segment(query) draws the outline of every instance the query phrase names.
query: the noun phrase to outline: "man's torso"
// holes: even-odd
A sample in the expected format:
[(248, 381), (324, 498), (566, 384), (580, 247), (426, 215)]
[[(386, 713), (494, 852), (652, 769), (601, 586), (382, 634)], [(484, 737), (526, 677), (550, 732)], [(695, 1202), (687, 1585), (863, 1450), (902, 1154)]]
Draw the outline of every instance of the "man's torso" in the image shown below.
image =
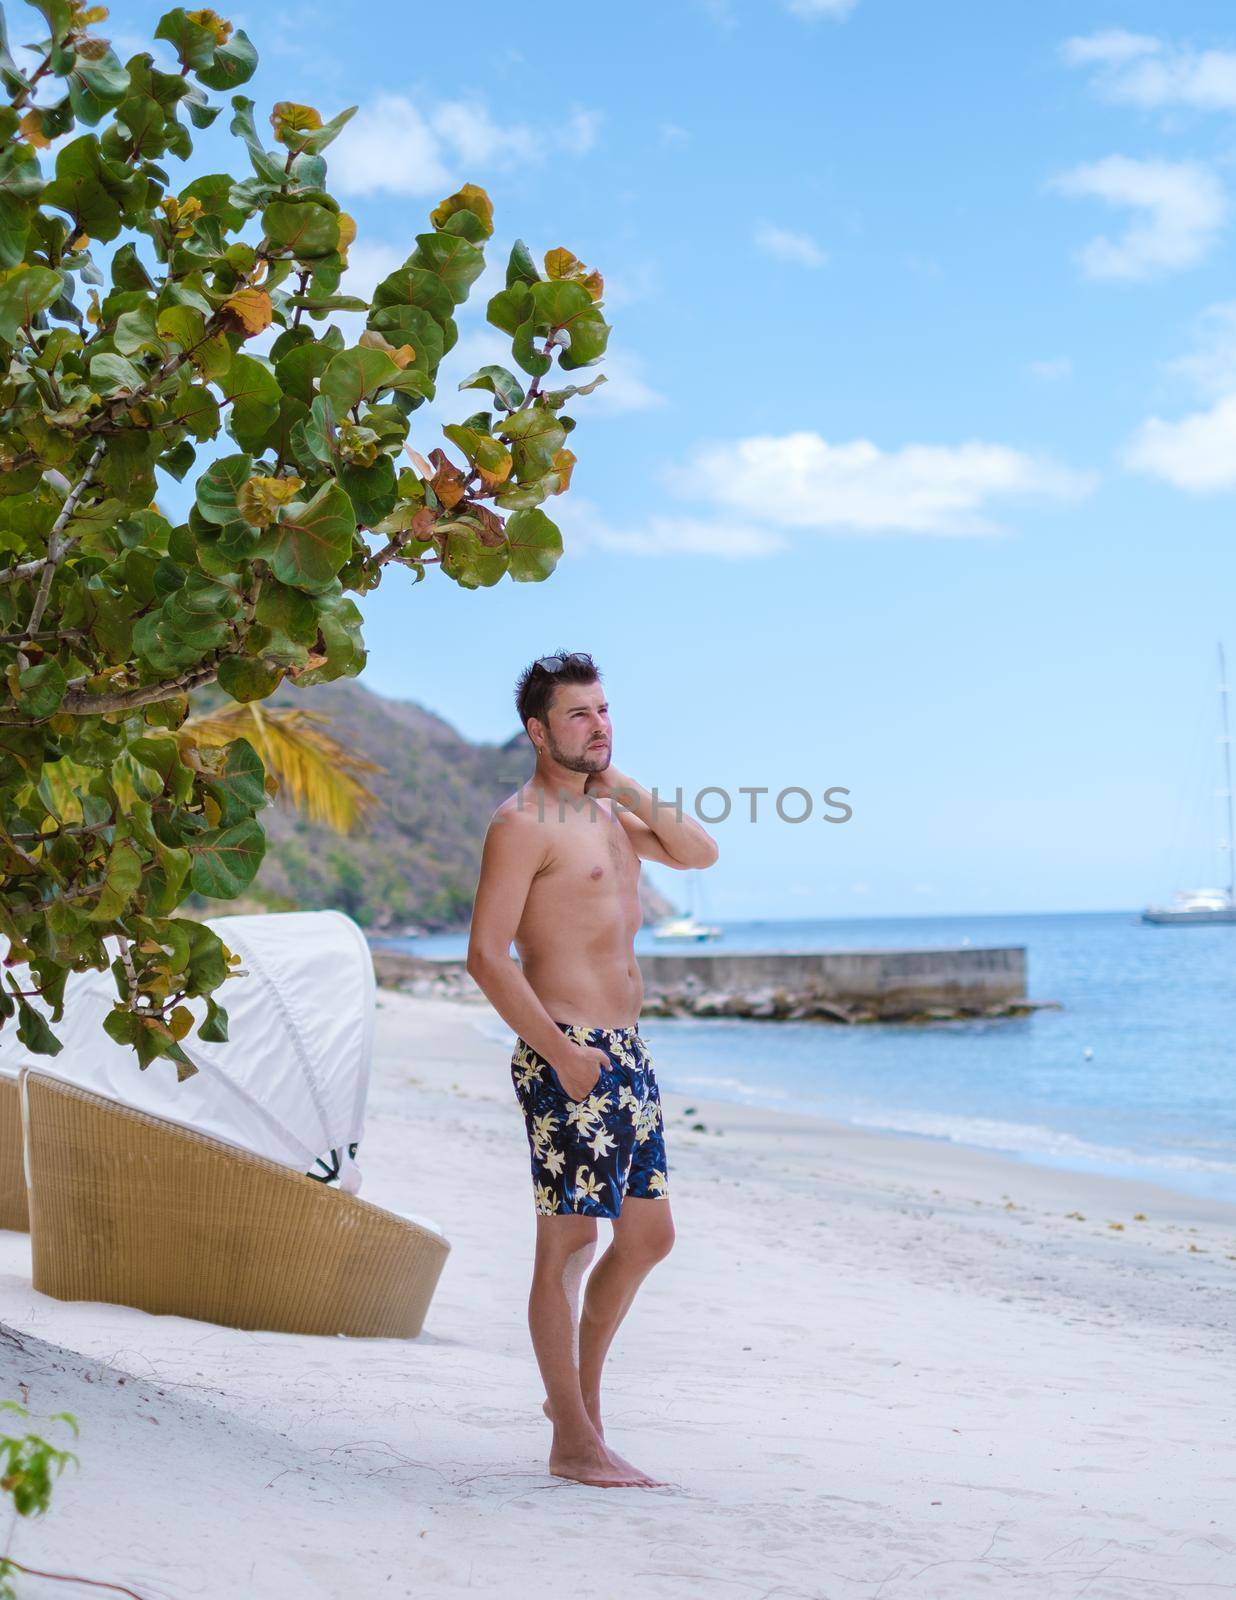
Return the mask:
[(643, 982), (632, 944), (642, 921), (639, 893), (640, 860), (616, 812), (616, 802), (583, 798), (578, 807), (566, 802), (561, 808), (547, 799), (538, 807), (537, 791), (525, 790), (504, 804), (504, 810), (521, 806), (525, 817), (530, 817), (544, 847), (543, 860), (532, 881), (514, 941), (525, 977), (553, 1019), (612, 1029), (636, 1024), (643, 995)]

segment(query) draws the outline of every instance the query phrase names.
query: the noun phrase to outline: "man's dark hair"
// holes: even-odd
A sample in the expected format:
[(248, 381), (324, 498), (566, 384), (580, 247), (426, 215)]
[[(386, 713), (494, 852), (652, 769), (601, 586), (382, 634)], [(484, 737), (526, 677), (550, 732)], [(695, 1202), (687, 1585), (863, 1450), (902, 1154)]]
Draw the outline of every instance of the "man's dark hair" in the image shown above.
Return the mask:
[(555, 671), (550, 671), (538, 665), (535, 661), (521, 673), (515, 689), (515, 700), (518, 714), (526, 732), (529, 719), (535, 717), (546, 724), (556, 686), (564, 684), (589, 684), (600, 680), (600, 673), (587, 652), (573, 652), (563, 649), (539, 659), (550, 659), (555, 655), (562, 658), (562, 665)]

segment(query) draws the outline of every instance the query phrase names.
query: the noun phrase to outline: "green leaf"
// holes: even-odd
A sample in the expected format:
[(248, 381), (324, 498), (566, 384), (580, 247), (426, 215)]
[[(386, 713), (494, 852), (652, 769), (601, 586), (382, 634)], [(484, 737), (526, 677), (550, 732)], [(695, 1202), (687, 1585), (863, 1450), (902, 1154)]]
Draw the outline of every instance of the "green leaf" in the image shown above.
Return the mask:
[(517, 239), (511, 251), (506, 272), (506, 283), (507, 289), (519, 283), (534, 284), (541, 281), (541, 275), (525, 242), (521, 239)]
[(509, 570), (512, 580), (520, 582), (542, 581), (551, 574), (563, 552), (561, 533), (555, 524), (539, 509), (516, 510), (506, 522), (506, 536), (510, 548)]
[(238, 519), (237, 495), (241, 487), (253, 474), (253, 460), (248, 454), (236, 454), (216, 460), (199, 479), (196, 488), (196, 505), (201, 515), (210, 523), (221, 526)]
[(192, 382), (182, 375), (182, 386), (178, 391), (172, 404), (174, 419), (198, 440), (215, 438), (219, 430), (220, 418), (218, 403), (213, 394), (208, 388)]
[(308, 201), (297, 202), (275, 201), (266, 207), (262, 215), (262, 225), (267, 238), (276, 248), (289, 250), (298, 260), (310, 260), (328, 255), (337, 250), (339, 242), (339, 228), (337, 216), (325, 208)]
[(607, 381), (606, 374), (600, 374), (589, 383), (581, 386), (572, 385), (559, 390), (549, 391), (542, 391), (541, 398), (549, 405), (555, 408), (559, 407), (575, 396), (580, 395), (586, 395), (592, 392), (601, 384)]
[(297, 140), (300, 149), (312, 154), (319, 154), (330, 145), (358, 110), (358, 106), (352, 106), (343, 111), (319, 128), (300, 135)]
[(98, 123), (107, 112), (121, 103), (129, 89), (129, 75), (113, 50), (109, 48), (101, 57), (87, 58), (78, 53), (68, 80), (69, 95), (74, 114), (79, 122), (92, 126)]
[(102, 352), (91, 359), (89, 367), (91, 381), (102, 395), (126, 391), (131, 392), (141, 388), (145, 381), (143, 374), (129, 361), (120, 355), (108, 352)]
[(574, 318), (591, 309), (594, 303), (587, 291), (580, 283), (566, 280), (553, 280), (533, 285), (530, 291), (537, 331), (544, 333), (551, 329), (569, 325)]
[(512, 353), (515, 359), (524, 370), (536, 377), (544, 376), (552, 367), (552, 356), (537, 348), (533, 342), (536, 326), (534, 319), (530, 318), (515, 330), (512, 346)]
[(235, 701), (245, 703), (260, 700), (270, 695), (278, 685), (282, 675), (269, 667), (264, 661), (246, 656), (228, 656), (219, 665), (217, 680), (221, 689)]
[(395, 471), (391, 457), (380, 454), (376, 461), (369, 467), (344, 466), (339, 469), (339, 482), (352, 503), (357, 523), (371, 529), (395, 506), (397, 496)]
[(215, 49), (213, 61), (208, 65), (196, 69), (196, 75), (201, 83), (216, 90), (227, 90), (245, 82), (252, 76), (257, 64), (257, 52), (243, 30), (237, 29), (225, 44)]
[(281, 392), (277, 381), (271, 370), (254, 357), (238, 354), (233, 357), (227, 372), (218, 382), (226, 400), (233, 402), (228, 428), (242, 449), (258, 449), (266, 432), (278, 417)]
[(524, 391), (516, 377), (500, 365), (484, 365), (458, 385), (460, 390), (475, 388), (487, 390), (495, 395), (501, 405), (508, 410), (513, 410), (522, 404), (525, 398)]
[(19, 701), (22, 712), (33, 718), (43, 718), (51, 716), (58, 708), (67, 690), (67, 680), (64, 670), (55, 659), (50, 659), (29, 668), (19, 674), (20, 697)]
[(505, 332), (513, 336), (520, 326), (528, 320), (532, 313), (531, 291), (526, 284), (519, 282), (493, 295), (487, 306), (487, 321)]
[(342, 418), (363, 399), (390, 385), (400, 374), (399, 366), (385, 352), (364, 347), (342, 351), (330, 361), (320, 379), (320, 392), (331, 402), (336, 418)]
[(124, 355), (131, 355), (144, 351), (161, 352), (161, 345), (156, 329), (156, 317), (154, 303), (148, 303), (140, 307), (123, 313), (117, 319), (113, 335), (113, 342), (118, 352)]
[(97, 137), (87, 133), (63, 147), (56, 157), (56, 177), (44, 191), (43, 202), (66, 212), (90, 237), (106, 242), (116, 237), (121, 228), (121, 209), (115, 192), (119, 186), (108, 177), (102, 164)]
[(54, 1035), (43, 1012), (31, 1006), (24, 997), (17, 997), (19, 1020), (16, 1032), (18, 1039), (25, 1048), (35, 1054), (54, 1056), (63, 1048), (62, 1044)]
[(404, 264), (381, 281), (374, 290), (373, 305), (375, 309), (397, 305), (420, 305), (443, 326), (451, 319), (455, 303), (442, 278), (422, 267)]
[(172, 43), (182, 67), (195, 71), (202, 66), (208, 66), (213, 59), (217, 48), (216, 36), (210, 29), (190, 20), (184, 9), (177, 8), (162, 16), (155, 30), (154, 37)]
[[(228, 827), (247, 818), (266, 804), (264, 765), (252, 744), (245, 737), (238, 737), (213, 754), (214, 760), (203, 770), (202, 781), (221, 808), (220, 827)], [(218, 759), (221, 753), (223, 758), (221, 766)]]
[(229, 1017), (227, 1011), (215, 1001), (212, 996), (206, 995), (207, 1014), (197, 1030), (197, 1037), (203, 1041), (212, 1043), (227, 1042), (229, 1037), (228, 1030)]
[(211, 899), (229, 899), (237, 897), (254, 880), (265, 852), (266, 834), (257, 819), (250, 819), (229, 828), (214, 830), (197, 838), (191, 846), (192, 864), (190, 879), (193, 890)]
[(247, 147), (254, 170), (260, 180), (281, 187), (285, 177), (282, 162), (274, 155), (265, 150), (257, 136), (253, 118), (254, 101), (243, 96), (238, 95), (231, 97), (235, 114), (229, 126), (232, 133), (241, 138)]
[(457, 304), (465, 300), (471, 285), (484, 269), (484, 255), (477, 246), (464, 239), (446, 234), (435, 233), (417, 235), (417, 248), (409, 259), (409, 264), (431, 272), (440, 278)]
[(158, 312), (155, 327), (160, 337), (176, 345), (182, 350), (188, 350), (202, 342), (205, 336), (205, 319), (201, 311), (190, 305), (172, 305)]
[(21, 265), (8, 274), (0, 285), (0, 338), (10, 344), (15, 342), (19, 330), (28, 324), (36, 314), (50, 306), (59, 298), (64, 280), (61, 273), (47, 267)]
[(257, 554), (268, 560), (276, 578), (282, 583), (312, 592), (328, 585), (351, 554), (356, 531), (356, 514), (346, 493), (335, 482), (328, 482), (307, 502), (289, 508), (279, 520), (264, 532), (257, 548)]
[(461, 524), (451, 526), (445, 541), (446, 546), (440, 565), (441, 572), (465, 589), (490, 587), (497, 583), (508, 569), (509, 552), (505, 545), (486, 546), (473, 529)]

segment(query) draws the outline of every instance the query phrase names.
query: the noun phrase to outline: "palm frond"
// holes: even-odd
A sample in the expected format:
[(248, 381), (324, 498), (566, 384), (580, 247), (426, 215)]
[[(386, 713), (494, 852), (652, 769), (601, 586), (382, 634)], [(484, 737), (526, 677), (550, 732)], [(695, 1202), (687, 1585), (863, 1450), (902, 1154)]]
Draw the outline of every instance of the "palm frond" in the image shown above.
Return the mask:
[(350, 833), (371, 817), (382, 801), (361, 780), (361, 773), (385, 773), (388, 769), (365, 758), (313, 724), (331, 724), (331, 717), (298, 708), (263, 709), (257, 701), (244, 704), (236, 703), (185, 720), (176, 735), (202, 746), (218, 746), (243, 736), (254, 746), (267, 772), (278, 782), (282, 803), (305, 814), (308, 819), (341, 834)]

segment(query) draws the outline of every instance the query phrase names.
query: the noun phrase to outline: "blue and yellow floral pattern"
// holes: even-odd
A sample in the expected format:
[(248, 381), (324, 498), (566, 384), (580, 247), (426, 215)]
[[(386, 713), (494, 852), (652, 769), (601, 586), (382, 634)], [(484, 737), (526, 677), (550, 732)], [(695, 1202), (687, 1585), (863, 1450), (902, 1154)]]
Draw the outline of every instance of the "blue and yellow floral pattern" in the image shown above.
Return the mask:
[(575, 1042), (599, 1048), (609, 1057), (609, 1065), (585, 1100), (568, 1097), (554, 1068), (522, 1038), (517, 1038), (510, 1065), (515, 1091), (524, 1114), (531, 1156), (535, 1207), (538, 1214), (574, 1213), (614, 1219), (620, 1214), (623, 1197), (668, 1197), (663, 1115), (652, 1060), (637, 1027), (609, 1029), (560, 1022), (556, 1025)]

